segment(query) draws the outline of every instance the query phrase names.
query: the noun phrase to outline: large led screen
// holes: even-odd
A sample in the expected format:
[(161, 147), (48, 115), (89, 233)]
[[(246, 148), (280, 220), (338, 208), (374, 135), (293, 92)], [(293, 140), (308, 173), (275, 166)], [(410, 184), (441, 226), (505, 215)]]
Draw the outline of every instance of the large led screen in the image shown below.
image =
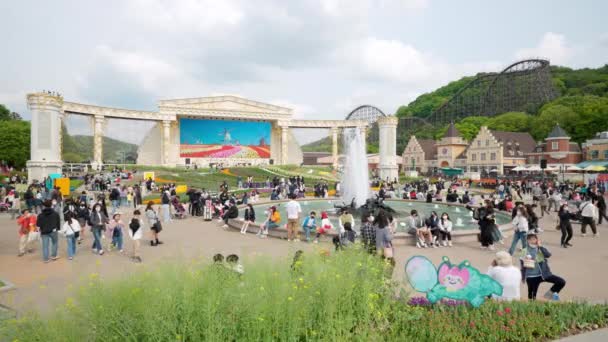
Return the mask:
[(180, 121), (180, 157), (187, 158), (270, 158), (270, 146), (271, 124), (267, 122), (237, 121), (223, 120), (194, 119), (181, 118)]

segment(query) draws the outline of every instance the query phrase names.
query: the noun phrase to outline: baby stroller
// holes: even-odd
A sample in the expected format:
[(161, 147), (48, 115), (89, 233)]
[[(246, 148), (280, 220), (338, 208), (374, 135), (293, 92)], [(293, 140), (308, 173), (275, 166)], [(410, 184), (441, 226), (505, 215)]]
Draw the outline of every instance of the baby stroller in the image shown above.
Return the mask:
[(182, 219), (185, 218), (186, 214), (186, 210), (183, 204), (180, 202), (178, 197), (176, 196), (175, 195), (171, 201), (171, 203), (174, 209), (174, 217), (178, 219)]

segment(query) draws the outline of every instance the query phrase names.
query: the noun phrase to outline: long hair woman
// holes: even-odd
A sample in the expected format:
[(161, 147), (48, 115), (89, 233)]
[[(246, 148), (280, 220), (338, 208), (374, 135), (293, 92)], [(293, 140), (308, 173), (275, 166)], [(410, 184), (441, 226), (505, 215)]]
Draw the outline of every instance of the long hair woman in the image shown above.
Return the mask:
[(570, 212), (567, 204), (562, 204), (559, 209), (558, 215), (559, 217), (559, 226), (562, 234), (560, 239), (561, 247), (566, 248), (573, 246), (569, 243), (573, 236), (573, 231), (571, 223), (571, 219), (576, 219), (576, 214)]
[(156, 246), (163, 243), (158, 239), (158, 235), (162, 229), (160, 221), (156, 212), (153, 207), (154, 202), (149, 201), (145, 210), (145, 214), (148, 220), (150, 228), (151, 235), (150, 246)]
[(109, 220), (106, 214), (104, 214), (102, 206), (100, 203), (96, 203), (93, 207), (93, 209), (90, 215), (91, 228), (94, 238), (94, 242), (92, 247), (94, 253), (98, 253), (100, 256), (104, 254), (103, 247), (101, 241), (101, 237), (104, 231), (105, 231), (105, 227)]
[(389, 226), (389, 221), (386, 213), (384, 210), (380, 210), (375, 220), (376, 230), (376, 249), (377, 253), (385, 258), (392, 258), (393, 256), (392, 234), (390, 233)]

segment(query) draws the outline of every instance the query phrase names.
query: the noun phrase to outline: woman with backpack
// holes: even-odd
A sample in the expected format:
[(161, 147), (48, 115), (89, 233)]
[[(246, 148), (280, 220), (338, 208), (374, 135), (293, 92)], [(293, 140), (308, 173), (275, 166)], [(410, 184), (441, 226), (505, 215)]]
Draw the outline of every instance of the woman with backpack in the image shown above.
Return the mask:
[(241, 229), (241, 234), (245, 235), (249, 226), (251, 223), (255, 223), (255, 211), (252, 205), (248, 203), (244, 213), (244, 221), (243, 225)]
[(81, 228), (79, 222), (75, 219), (73, 215), (67, 215), (65, 222), (60, 231), (66, 238), (67, 246), (67, 254), (69, 260), (73, 260), (73, 258), (76, 253), (76, 242), (80, 234)]
[(103, 213), (102, 209), (101, 204), (98, 203), (93, 206), (92, 214), (91, 212), (90, 219), (91, 228), (94, 238), (94, 242), (92, 247), (94, 253), (97, 253), (102, 256), (104, 252), (101, 240), (102, 235), (105, 230), (106, 226), (108, 222), (108, 217)]
[(151, 236), (150, 245), (155, 247), (163, 243), (158, 239), (158, 234), (162, 231), (162, 227), (160, 221), (156, 212), (153, 207), (154, 202), (149, 201), (145, 210), (145, 214), (148, 220), (151, 232)]

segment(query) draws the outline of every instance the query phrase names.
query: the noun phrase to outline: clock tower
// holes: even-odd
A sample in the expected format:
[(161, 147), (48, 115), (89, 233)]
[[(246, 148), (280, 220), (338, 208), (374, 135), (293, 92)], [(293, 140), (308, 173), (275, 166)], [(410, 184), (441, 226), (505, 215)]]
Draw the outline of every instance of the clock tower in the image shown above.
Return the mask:
[(452, 122), (450, 125), (446, 134), (442, 139), (438, 141), (436, 145), (437, 149), (437, 165), (442, 168), (447, 167), (455, 167), (456, 159), (464, 158), (464, 152), (469, 144), (460, 136), (460, 133)]

